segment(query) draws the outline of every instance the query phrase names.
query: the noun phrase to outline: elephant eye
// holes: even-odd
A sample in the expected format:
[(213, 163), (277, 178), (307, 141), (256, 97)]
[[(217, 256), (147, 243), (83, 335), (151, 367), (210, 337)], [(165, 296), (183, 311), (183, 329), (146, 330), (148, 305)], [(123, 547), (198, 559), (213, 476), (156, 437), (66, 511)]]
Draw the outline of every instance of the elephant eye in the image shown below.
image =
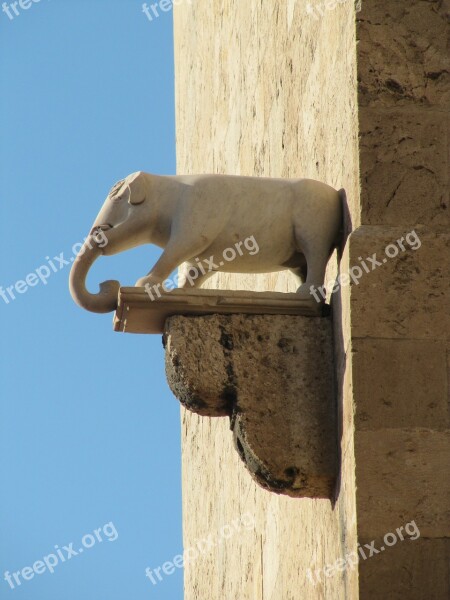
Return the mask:
[(127, 197), (128, 198), (130, 191), (128, 185), (121, 193), (116, 195), (117, 196), (112, 196), (113, 203), (114, 202), (119, 202), (126, 201)]

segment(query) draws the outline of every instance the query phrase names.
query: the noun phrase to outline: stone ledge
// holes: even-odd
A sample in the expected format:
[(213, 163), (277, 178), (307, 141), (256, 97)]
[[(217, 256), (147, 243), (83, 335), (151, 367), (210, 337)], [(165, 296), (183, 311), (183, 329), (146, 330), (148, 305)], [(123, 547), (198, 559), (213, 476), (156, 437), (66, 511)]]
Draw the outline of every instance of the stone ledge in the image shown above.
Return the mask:
[(119, 293), (118, 306), (114, 319), (114, 330), (129, 333), (164, 333), (164, 323), (168, 317), (175, 315), (240, 314), (256, 314), (321, 316), (329, 310), (328, 306), (316, 302), (313, 298), (307, 299), (301, 298), (295, 293), (241, 291), (198, 289), (175, 289), (169, 292), (162, 292), (159, 297), (155, 292), (153, 300), (143, 287), (121, 287)]

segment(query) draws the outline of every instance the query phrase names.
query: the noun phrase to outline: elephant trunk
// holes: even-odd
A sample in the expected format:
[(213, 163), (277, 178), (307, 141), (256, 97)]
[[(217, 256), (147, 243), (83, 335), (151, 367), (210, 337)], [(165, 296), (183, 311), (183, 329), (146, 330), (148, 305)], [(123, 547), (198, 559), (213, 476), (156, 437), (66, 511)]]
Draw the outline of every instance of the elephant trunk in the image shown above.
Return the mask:
[(98, 294), (91, 294), (86, 288), (86, 277), (92, 265), (102, 251), (91, 236), (84, 244), (74, 262), (70, 273), (69, 286), (72, 297), (77, 304), (86, 310), (97, 313), (105, 313), (113, 311), (117, 308), (118, 296), (120, 285), (118, 281), (112, 280), (106, 281), (100, 284), (100, 290)]

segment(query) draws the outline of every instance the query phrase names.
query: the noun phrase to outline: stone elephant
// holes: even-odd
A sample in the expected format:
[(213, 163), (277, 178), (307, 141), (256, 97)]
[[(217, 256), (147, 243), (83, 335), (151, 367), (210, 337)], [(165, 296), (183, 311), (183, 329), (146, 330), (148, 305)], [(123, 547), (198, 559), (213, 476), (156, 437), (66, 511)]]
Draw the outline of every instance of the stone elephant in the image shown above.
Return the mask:
[[(101, 284), (99, 293), (93, 294), (86, 289), (86, 276), (95, 259), (101, 255), (111, 255), (143, 244), (152, 243), (164, 248), (162, 255), (148, 274), (137, 281), (136, 286), (154, 286), (164, 281), (182, 263), (195, 266), (201, 261), (214, 263), (214, 268), (199, 274), (195, 281), (189, 283), (197, 287), (216, 271), (244, 273), (262, 273), (290, 269), (299, 279), (298, 293), (304, 297), (310, 297), (310, 287), (322, 287), (328, 258), (339, 241), (342, 229), (342, 193), (323, 183), (308, 179), (284, 179), (221, 175), (160, 176), (137, 171), (115, 184), (108, 195), (85, 243), (73, 265), (70, 276), (70, 290), (75, 301), (88, 310), (95, 312), (108, 312), (116, 309), (119, 281), (108, 281)], [(218, 261), (225, 249), (251, 237), (257, 241), (258, 253), (238, 252), (232, 261)], [(99, 233), (108, 241), (101, 246), (97, 243)], [(178, 286), (187, 288), (188, 282), (185, 278)]]

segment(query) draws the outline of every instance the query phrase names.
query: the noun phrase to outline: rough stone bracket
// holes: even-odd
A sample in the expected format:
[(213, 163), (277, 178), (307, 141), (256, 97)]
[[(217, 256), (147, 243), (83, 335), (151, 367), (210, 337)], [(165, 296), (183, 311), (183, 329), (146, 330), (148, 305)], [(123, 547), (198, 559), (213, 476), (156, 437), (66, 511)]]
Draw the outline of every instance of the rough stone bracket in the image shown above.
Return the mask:
[(172, 316), (165, 322), (166, 373), (172, 391), (186, 408), (201, 415), (210, 417), (229, 416), (236, 449), (255, 480), (267, 490), (295, 497), (333, 497), (338, 470), (337, 414), (335, 398), (331, 317), (292, 316), (282, 315), (215, 314), (204, 316)]
[(114, 330), (131, 333), (164, 333), (167, 378), (173, 393), (187, 409), (206, 417), (229, 417), (235, 446), (241, 458), (256, 481), (267, 490), (295, 497), (320, 497), (333, 498), (338, 470), (337, 415), (334, 386), (332, 327), (328, 307), (294, 294), (262, 292), (180, 289), (150, 299), (144, 288), (120, 288)]

